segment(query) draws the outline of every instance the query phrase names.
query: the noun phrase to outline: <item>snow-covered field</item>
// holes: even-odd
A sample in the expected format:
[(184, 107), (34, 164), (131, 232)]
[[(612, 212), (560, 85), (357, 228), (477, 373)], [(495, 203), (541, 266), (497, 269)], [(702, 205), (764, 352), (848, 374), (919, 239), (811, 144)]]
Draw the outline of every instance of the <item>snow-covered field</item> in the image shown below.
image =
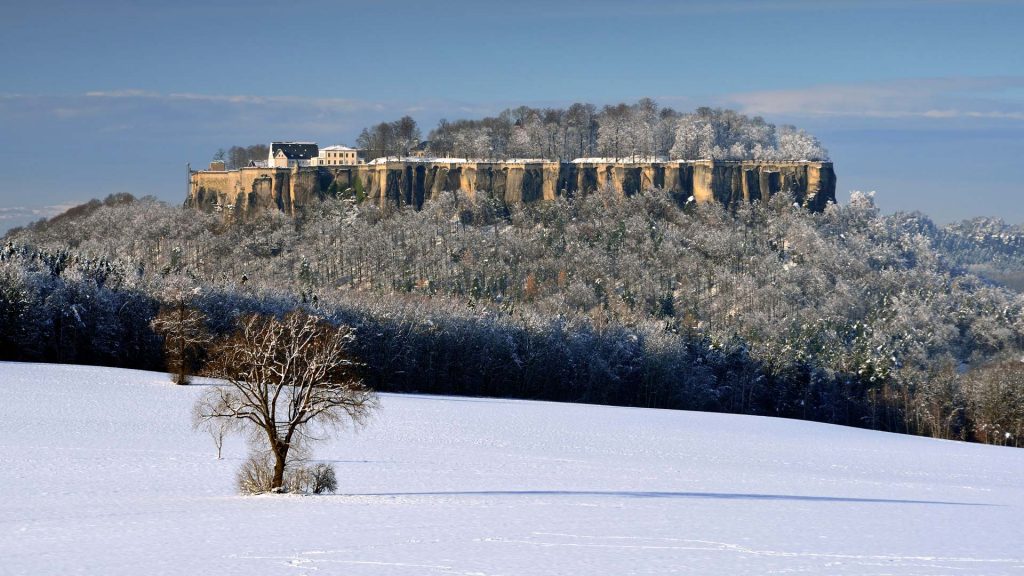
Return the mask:
[(384, 395), (380, 412), (367, 429), (318, 446), (315, 457), (335, 463), (340, 483), (339, 495), (241, 497), (234, 494), (233, 476), (245, 453), (241, 439), (227, 443), (224, 460), (216, 461), (210, 437), (190, 431), (188, 413), (202, 386), (174, 387), (161, 374), (101, 368), (0, 363), (0, 574), (259, 574), (512, 575), (554, 574), (1024, 574), (1024, 450), (956, 443), (793, 421), (738, 416), (515, 401)]

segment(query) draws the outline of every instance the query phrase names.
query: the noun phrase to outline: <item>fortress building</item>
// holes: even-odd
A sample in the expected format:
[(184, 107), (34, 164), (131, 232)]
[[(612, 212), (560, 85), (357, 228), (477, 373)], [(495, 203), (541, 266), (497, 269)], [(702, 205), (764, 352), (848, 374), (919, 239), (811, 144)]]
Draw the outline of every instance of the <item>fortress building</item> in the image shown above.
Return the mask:
[(445, 192), (457, 191), (472, 197), (483, 195), (510, 203), (542, 201), (565, 195), (585, 194), (607, 186), (627, 196), (651, 188), (663, 190), (681, 204), (692, 200), (699, 203), (718, 202), (727, 205), (766, 199), (781, 191), (791, 192), (799, 204), (816, 212), (835, 200), (836, 177), (831, 162), (779, 161), (668, 160), (650, 159), (635, 162), (591, 157), (570, 162), (536, 160), (483, 161), (449, 158), (383, 158), (360, 164), (358, 150), (336, 145), (319, 149), (315, 143), (274, 142), (267, 167), (252, 166), (234, 170), (190, 170), (186, 205), (208, 211), (228, 211), (238, 216), (274, 208), (292, 214), (332, 193), (347, 191), (385, 208), (404, 206), (418, 207)]

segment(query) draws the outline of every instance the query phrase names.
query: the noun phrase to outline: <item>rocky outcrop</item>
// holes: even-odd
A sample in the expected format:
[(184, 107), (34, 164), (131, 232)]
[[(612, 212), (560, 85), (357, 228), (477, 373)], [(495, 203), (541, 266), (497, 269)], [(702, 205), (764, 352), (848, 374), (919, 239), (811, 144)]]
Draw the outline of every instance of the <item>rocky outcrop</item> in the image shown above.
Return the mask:
[(351, 190), (384, 208), (407, 205), (417, 207), (446, 191), (461, 191), (471, 196), (485, 195), (508, 203), (532, 202), (553, 199), (561, 195), (585, 194), (607, 186), (627, 195), (651, 188), (664, 190), (682, 204), (692, 197), (697, 202), (718, 202), (726, 205), (766, 199), (781, 191), (790, 191), (800, 204), (812, 210), (822, 210), (828, 202), (835, 200), (836, 177), (831, 162), (772, 162), (703, 160), (650, 163), (610, 163), (406, 161), (336, 167), (249, 168), (231, 171), (195, 171), (190, 173), (190, 191), (185, 205), (209, 211), (227, 211), (240, 215), (275, 208), (291, 214), (335, 191)]

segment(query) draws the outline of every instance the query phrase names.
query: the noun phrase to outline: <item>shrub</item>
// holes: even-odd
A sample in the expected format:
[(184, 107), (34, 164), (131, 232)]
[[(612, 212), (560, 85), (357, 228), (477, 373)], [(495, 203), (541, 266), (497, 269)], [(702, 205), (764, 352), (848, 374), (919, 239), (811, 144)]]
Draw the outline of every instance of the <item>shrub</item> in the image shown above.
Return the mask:
[(316, 494), (321, 494), (326, 492), (333, 493), (337, 490), (337, 481), (335, 472), (333, 466), (320, 463), (313, 468), (313, 480), (312, 491)]
[(240, 468), (236, 477), (236, 485), (240, 493), (244, 495), (255, 495), (270, 492), (274, 473), (273, 461), (271, 455), (264, 451), (254, 451)]
[(337, 481), (334, 469), (330, 464), (319, 463), (311, 467), (300, 467), (290, 472), (286, 480), (286, 485), (289, 491), (315, 494), (332, 493), (337, 490)]

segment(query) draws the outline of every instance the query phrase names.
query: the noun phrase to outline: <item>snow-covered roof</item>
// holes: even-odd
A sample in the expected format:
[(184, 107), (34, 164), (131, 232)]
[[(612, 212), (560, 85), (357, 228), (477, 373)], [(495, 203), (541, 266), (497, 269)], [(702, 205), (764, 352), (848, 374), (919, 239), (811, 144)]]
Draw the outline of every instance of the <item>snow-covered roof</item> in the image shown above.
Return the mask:
[(270, 147), (272, 155), (276, 156), (280, 151), (289, 159), (308, 159), (318, 156), (318, 147), (316, 143), (312, 142), (272, 142)]
[(342, 145), (332, 145), (319, 149), (322, 151), (358, 151), (358, 149)]

